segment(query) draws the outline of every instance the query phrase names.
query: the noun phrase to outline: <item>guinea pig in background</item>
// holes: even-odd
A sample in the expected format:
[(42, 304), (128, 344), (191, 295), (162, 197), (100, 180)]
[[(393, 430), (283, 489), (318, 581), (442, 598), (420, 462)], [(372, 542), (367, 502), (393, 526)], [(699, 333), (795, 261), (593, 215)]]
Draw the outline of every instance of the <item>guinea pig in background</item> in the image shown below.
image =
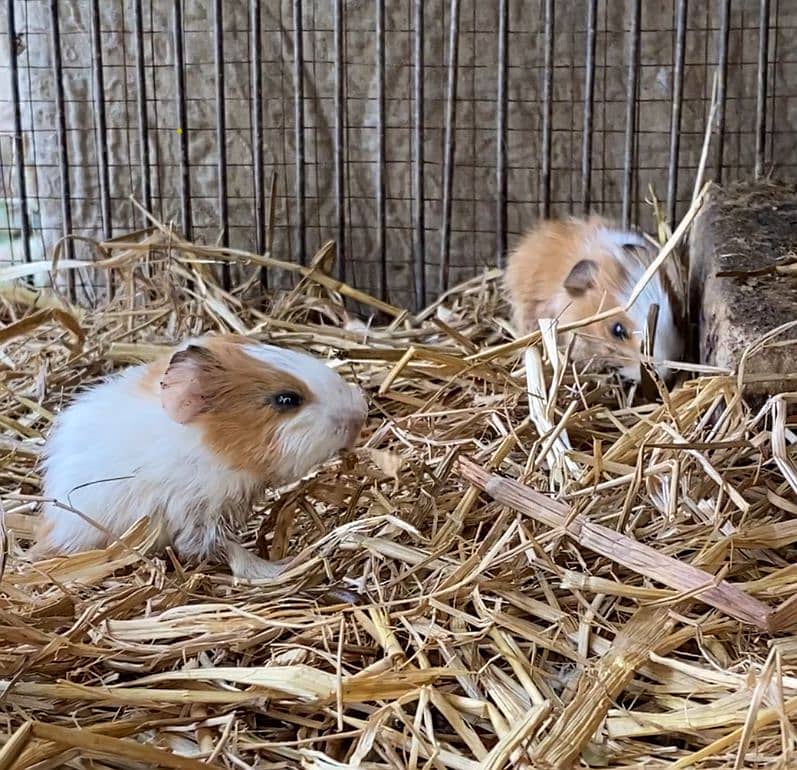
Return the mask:
[[(605, 310), (626, 304), (634, 287), (656, 256), (656, 252), (639, 234), (614, 228), (599, 216), (585, 220), (573, 219), (544, 221), (528, 233), (508, 258), (505, 276), (516, 328), (523, 335), (539, 329), (537, 322), (540, 318), (557, 318), (560, 324), (579, 321)], [(659, 306), (653, 353), (654, 362), (679, 361), (684, 349), (682, 324), (683, 304), (674, 286), (675, 281), (665, 273), (663, 265), (652, 278), (629, 311), (578, 329), (572, 351), (572, 360), (577, 363), (591, 361), (601, 369), (616, 369), (628, 379), (639, 381), (641, 353), (649, 309), (654, 303)], [(659, 363), (656, 368), (663, 377), (669, 376), (669, 369)]]
[(268, 488), (294, 482), (340, 451), (353, 446), (366, 420), (367, 408), (362, 392), (315, 357), (232, 335), (191, 339), (155, 363), (130, 367), (78, 396), (57, 418), (44, 452), (43, 495), (75, 509), (101, 525), (102, 530), (82, 517), (51, 502), (44, 507), (42, 532), (34, 550), (43, 555), (72, 553), (106, 546), (144, 515), (161, 525), (161, 547), (171, 543), (183, 557), (208, 558), (229, 563), (236, 577), (269, 578), (279, 574), (280, 566), (251, 554), (233, 539), (233, 531), (247, 518), (253, 501)]

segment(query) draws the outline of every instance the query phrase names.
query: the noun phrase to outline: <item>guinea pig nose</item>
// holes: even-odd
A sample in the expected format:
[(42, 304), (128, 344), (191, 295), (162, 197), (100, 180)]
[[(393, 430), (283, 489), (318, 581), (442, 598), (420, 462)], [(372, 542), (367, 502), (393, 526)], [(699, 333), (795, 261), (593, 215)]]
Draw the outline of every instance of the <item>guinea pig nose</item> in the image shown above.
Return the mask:
[(365, 423), (366, 413), (354, 413), (345, 417), (343, 421), (343, 429), (345, 436), (345, 445), (347, 449), (353, 449)]

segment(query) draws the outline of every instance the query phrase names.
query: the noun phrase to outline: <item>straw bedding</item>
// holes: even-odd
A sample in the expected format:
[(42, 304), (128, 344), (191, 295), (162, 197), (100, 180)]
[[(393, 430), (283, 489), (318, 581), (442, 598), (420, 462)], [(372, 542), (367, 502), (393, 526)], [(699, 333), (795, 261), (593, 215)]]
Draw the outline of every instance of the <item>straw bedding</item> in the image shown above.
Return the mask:
[[(541, 354), (552, 349), (550, 334), (529, 349), (509, 341), (497, 274), (488, 273), (458, 288), (418, 317), (364, 296), (330, 278), (328, 247), (290, 290), (261, 305), (254, 268), (290, 269), (273, 260), (188, 244), (155, 226), (103, 246), (100, 274), (113, 278), (115, 300), (87, 311), (8, 283), (2, 291), (2, 474), (4, 547), (0, 657), (5, 742), (0, 750), (0, 768), (451, 768), (788, 767), (796, 764), (794, 718), (797, 707), (797, 637), (790, 635), (796, 618), (797, 480), (787, 397), (772, 398), (757, 412), (745, 404), (735, 375), (697, 376), (651, 403), (639, 403), (608, 377), (584, 377)], [(149, 553), (146, 520), (108, 550), (32, 564), (25, 558), (41, 491), (35, 463), (52, 417), (73, 392), (123, 364), (146, 359), (187, 333), (231, 330), (338, 359), (341, 371), (366, 388), (372, 413), (355, 461), (331, 463), (310, 478), (263, 501), (243, 539), (266, 556), (303, 553), (302, 565), (276, 584), (240, 586), (219, 566), (180, 563), (173, 554)], [(212, 261), (227, 261), (248, 280), (227, 294), (212, 277)], [(372, 326), (344, 310), (343, 297), (391, 320)]]

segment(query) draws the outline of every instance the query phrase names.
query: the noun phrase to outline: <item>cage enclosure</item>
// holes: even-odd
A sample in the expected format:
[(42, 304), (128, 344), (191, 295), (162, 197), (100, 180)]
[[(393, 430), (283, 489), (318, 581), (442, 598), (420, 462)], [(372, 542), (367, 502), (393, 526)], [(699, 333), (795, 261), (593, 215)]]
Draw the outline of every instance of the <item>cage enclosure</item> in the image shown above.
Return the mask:
[[(0, 34), (4, 89), (0, 91), (0, 540), (0, 768), (242, 768), (329, 770), (450, 770), (794, 767), (797, 702), (797, 447), (794, 286), (797, 230), (797, 3), (756, 1), (519, 0), (6, 0)], [(706, 325), (713, 362), (676, 362), (681, 380), (666, 384), (637, 348), (638, 384), (577, 364), (548, 322), (521, 339), (511, 329), (501, 266), (521, 234), (542, 217), (595, 212), (670, 239), (646, 271), (674, 263), (670, 249), (688, 231), (702, 302), (724, 311)], [(297, 378), (254, 375), (250, 354), (174, 353), (174, 343), (206, 333), (235, 335), (230, 347), (260, 342), (312, 354), (366, 394), (369, 412), (356, 446), (285, 487), (263, 489), (284, 435), (270, 410), (325, 406), (336, 389), (322, 366), (295, 367)], [(60, 455), (69, 472), (67, 500), (50, 500), (42, 462), (62, 410), (109, 376), (134, 366), (98, 419), (75, 420)], [(98, 524), (76, 501), (93, 484), (109, 484), (96, 550), (42, 556), (42, 509)], [(162, 498), (207, 515), (208, 534), (227, 537), (227, 562), (198, 559), (148, 526), (163, 522)], [(174, 360), (213, 368), (214, 405), (194, 390), (165, 407), (163, 389)], [(284, 561), (273, 580), (240, 581), (230, 552)], [(253, 475), (258, 494), (227, 517), (227, 478)], [(700, 180), (748, 183), (723, 199), (706, 193)], [(765, 364), (723, 360), (752, 339)], [(220, 430), (182, 423), (183, 406), (201, 419), (212, 408)], [(320, 440), (287, 442), (304, 463), (335, 429)], [(242, 437), (259, 465), (238, 462)], [(732, 315), (748, 326), (735, 338), (727, 333)], [(749, 336), (783, 312), (788, 323)], [(224, 494), (205, 494), (211, 476)]]
[[(108, 238), (146, 224), (129, 197), (191, 238), (304, 263), (328, 237), (337, 240), (338, 274), (365, 291), (417, 309), (449, 286), (501, 261), (515, 237), (540, 217), (593, 210), (651, 229), (653, 193), (670, 223), (682, 214), (691, 196), (714, 87), (717, 101), (707, 175), (718, 182), (768, 173), (773, 168), (785, 180), (795, 177), (794, 45), (797, 12), (787, 3), (721, 0), (706, 3), (576, 0), (511, 2), (393, 0), (309, 2), (162, 0), (44, 2), (7, 0), (5, 50), (9, 87), (3, 101), (0, 164), (11, 229), (30, 234), (4, 247), (4, 260), (35, 259), (66, 233)], [(68, 241), (64, 253), (86, 257), (79, 242)]]

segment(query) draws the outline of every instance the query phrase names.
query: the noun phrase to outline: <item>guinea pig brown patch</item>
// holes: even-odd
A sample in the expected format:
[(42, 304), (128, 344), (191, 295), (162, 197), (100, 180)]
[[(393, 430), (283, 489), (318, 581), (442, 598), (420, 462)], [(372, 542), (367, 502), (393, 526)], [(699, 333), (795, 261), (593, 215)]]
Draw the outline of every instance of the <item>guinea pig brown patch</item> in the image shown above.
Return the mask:
[[(152, 397), (158, 397), (160, 392), (160, 384), (169, 367), (172, 358), (176, 351), (173, 350), (167, 354), (160, 356), (146, 366), (144, 372), (135, 385), (137, 389)], [(213, 351), (221, 350), (230, 346), (240, 346), (258, 344), (255, 340), (240, 334), (222, 334), (218, 335), (201, 337), (195, 340), (194, 345)]]
[[(202, 377), (204, 408), (193, 422), (203, 429), (206, 444), (234, 470), (250, 472), (268, 482), (270, 470), (275, 467), (279, 452), (275, 442), (278, 428), (313, 400), (313, 394), (305, 384), (290, 374), (272, 368), (246, 354), (240, 343), (227, 341), (220, 338), (209, 338), (202, 343), (212, 355), (213, 363), (208, 365)], [(279, 393), (296, 393), (301, 403), (297, 408), (286, 410), (275, 408), (271, 400)]]
[(544, 317), (561, 318), (569, 297), (563, 290), (565, 276), (580, 253), (581, 228), (568, 221), (547, 220), (541, 223), (527, 234), (509, 256), (505, 279), (513, 309), (514, 321), (520, 332), (525, 334), (536, 331), (538, 319)]
[(135, 388), (139, 391), (151, 397), (158, 397), (160, 390), (160, 383), (169, 365), (172, 353), (167, 355), (159, 356), (156, 360), (146, 365), (142, 375), (135, 383)]

